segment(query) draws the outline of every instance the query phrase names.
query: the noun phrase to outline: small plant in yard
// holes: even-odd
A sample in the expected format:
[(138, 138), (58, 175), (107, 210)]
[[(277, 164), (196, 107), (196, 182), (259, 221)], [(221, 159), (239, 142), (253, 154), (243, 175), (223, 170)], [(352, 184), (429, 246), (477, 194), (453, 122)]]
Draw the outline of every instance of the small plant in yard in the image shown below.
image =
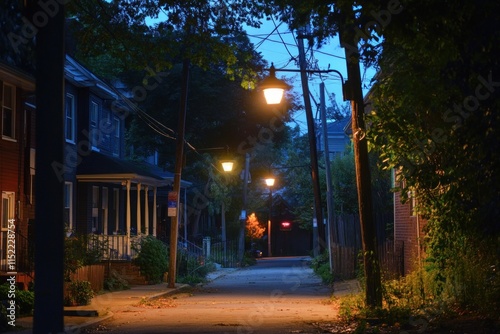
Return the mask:
[(328, 253), (325, 252), (314, 258), (311, 262), (311, 266), (313, 270), (322, 280), (325, 284), (333, 284), (334, 280), (334, 275), (331, 273), (330, 268), (329, 257)]
[(68, 286), (68, 293), (66, 297), (66, 305), (72, 305), (74, 304), (79, 305), (88, 305), (91, 301), (94, 296), (94, 293), (91, 286), (91, 283), (87, 281), (71, 281)]
[[(34, 292), (31, 291), (19, 290), (16, 287), (15, 292), (16, 312), (16, 316), (22, 316), (31, 315), (33, 311), (34, 305)], [(9, 283), (4, 284), (0, 285), (0, 301), (7, 301), (10, 299), (8, 294), (12, 294)], [(7, 304), (0, 303), (0, 331), (2, 328), (2, 326), (8, 324), (1, 321), (7, 320), (7, 310), (6, 308)]]
[(111, 270), (110, 273), (109, 277), (107, 277), (104, 281), (104, 289), (110, 291), (115, 291), (126, 290), (130, 288), (128, 281), (123, 278), (116, 270)]
[(155, 284), (160, 283), (163, 279), (164, 273), (168, 271), (168, 264), (169, 260), (168, 255), (168, 249), (163, 242), (152, 236), (147, 236), (142, 238), (141, 238), (139, 242), (132, 245), (133, 249), (138, 252), (138, 256), (134, 259), (134, 263), (139, 266), (141, 272), (151, 284)]
[(205, 282), (207, 274), (215, 270), (215, 265), (211, 262), (207, 262), (203, 259), (199, 259), (191, 257), (179, 252), (177, 259), (178, 259), (178, 282), (193, 285)]

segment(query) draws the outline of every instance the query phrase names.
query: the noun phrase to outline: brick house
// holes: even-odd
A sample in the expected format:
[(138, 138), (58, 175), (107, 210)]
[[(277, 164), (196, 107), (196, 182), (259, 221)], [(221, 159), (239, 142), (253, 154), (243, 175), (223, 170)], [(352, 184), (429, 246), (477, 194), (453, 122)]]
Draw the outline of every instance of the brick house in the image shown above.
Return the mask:
[(34, 195), (33, 183), (35, 171), (34, 166), (33, 131), (34, 127), (34, 106), (32, 101), (35, 88), (34, 77), (0, 61), (0, 103), (2, 115), (0, 121), (1, 125), (0, 152), (0, 189), (2, 196), (2, 204), (0, 208), (1, 225), (0, 234), (0, 273), (4, 275), (9, 272), (18, 272), (18, 280), (22, 282), (29, 281), (29, 274), (33, 268), (30, 259), (32, 255), (28, 240), (31, 236), (30, 222), (34, 219)]
[[(402, 203), (402, 197), (401, 192), (394, 192), (394, 239), (396, 243), (403, 244), (403, 262), (404, 266), (403, 271), (405, 275), (418, 268), (421, 260), (424, 256), (424, 250), (422, 246), (422, 241), (425, 234), (424, 229), (427, 221), (417, 214), (415, 209), (417, 200), (415, 194), (413, 193), (408, 194), (409, 199), (406, 203)], [(404, 185), (404, 181), (398, 180), (397, 173), (393, 172), (393, 177), (395, 181), (394, 186), (402, 188)]]
[[(107, 242), (108, 248), (104, 255), (107, 259), (128, 260), (133, 256), (131, 244), (137, 236), (147, 234), (156, 236), (160, 223), (166, 221), (164, 206), (173, 181), (173, 174), (163, 170), (150, 159), (146, 162), (128, 161), (125, 152), (125, 123), (131, 112), (123, 96), (115, 89), (100, 79), (73, 58), (67, 55), (65, 65), (65, 152), (65, 161), (58, 163), (55, 169), (64, 185), (64, 220), (68, 236), (75, 234), (94, 235), (93, 239)], [(19, 285), (27, 286), (34, 276), (33, 250), (35, 215), (35, 202), (34, 192), (36, 168), (34, 163), (36, 151), (35, 134), (36, 111), (34, 78), (0, 61), (0, 104), (2, 108), (0, 150), (0, 189), (2, 193), (0, 253), (0, 273), (5, 275), (15, 269)], [(15, 267), (9, 267), (8, 254), (9, 226), (13, 221), (15, 226), (16, 254)], [(187, 183), (183, 181), (181, 185), (184, 191)]]

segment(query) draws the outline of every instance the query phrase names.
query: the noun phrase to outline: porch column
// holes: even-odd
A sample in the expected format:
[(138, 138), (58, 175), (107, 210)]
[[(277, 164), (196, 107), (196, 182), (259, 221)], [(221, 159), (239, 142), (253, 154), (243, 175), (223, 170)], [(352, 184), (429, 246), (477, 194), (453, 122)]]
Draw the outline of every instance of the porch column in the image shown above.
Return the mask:
[(131, 218), (131, 198), (130, 196), (131, 184), (130, 180), (127, 180), (126, 183), (126, 231), (127, 241), (126, 239), (127, 245), (126, 250), (127, 254), (126, 255), (130, 256), (131, 254), (130, 249), (131, 251), (130, 242), (130, 238)]
[(155, 185), (153, 188), (153, 228), (153, 236), (155, 236), (156, 238), (157, 232), (157, 188)]
[(145, 224), (145, 234), (148, 235), (149, 235), (149, 212), (148, 193), (148, 186), (145, 186), (144, 189), (144, 197), (145, 203), (144, 208), (145, 212), (144, 216)]
[(141, 218), (141, 212), (140, 197), (141, 187), (141, 183), (137, 183), (137, 224), (136, 222), (137, 230), (137, 235), (139, 236), (141, 233), (141, 223), (142, 225)]

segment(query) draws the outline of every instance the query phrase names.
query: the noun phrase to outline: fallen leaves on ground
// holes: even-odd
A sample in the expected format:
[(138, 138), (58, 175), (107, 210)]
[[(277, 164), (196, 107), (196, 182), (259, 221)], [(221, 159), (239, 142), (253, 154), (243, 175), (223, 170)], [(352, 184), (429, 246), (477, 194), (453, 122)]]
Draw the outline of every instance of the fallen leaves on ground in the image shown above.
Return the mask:
[(177, 306), (175, 302), (172, 298), (155, 298), (157, 299), (142, 300), (137, 306), (139, 307), (151, 309), (159, 309), (176, 307)]

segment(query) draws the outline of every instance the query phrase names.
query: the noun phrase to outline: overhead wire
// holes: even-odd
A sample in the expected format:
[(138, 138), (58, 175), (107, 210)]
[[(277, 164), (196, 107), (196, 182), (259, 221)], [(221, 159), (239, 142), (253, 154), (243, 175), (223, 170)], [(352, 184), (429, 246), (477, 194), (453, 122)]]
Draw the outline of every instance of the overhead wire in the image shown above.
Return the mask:
[(287, 45), (281, 35), (278, 28), (282, 23), (281, 23), (277, 26), (275, 21), (273, 17), (272, 16), (272, 21), (275, 27), (274, 31), (276, 30), (281, 41), (286, 50), (292, 59), (294, 59), (295, 58), (290, 51), (287, 46)]

